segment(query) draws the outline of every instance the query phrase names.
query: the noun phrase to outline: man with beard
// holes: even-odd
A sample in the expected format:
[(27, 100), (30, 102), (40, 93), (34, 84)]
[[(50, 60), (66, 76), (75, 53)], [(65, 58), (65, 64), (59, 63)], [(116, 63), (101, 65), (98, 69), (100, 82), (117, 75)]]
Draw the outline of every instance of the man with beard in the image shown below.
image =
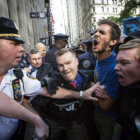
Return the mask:
[(122, 86), (120, 90), (120, 98), (121, 102), (120, 111), (120, 115), (122, 127), (122, 140), (130, 139), (133, 140), (139, 140), (140, 138), (140, 130), (139, 126), (140, 116), (140, 40), (138, 39), (133, 39), (133, 40), (126, 42), (128, 43), (122, 44), (119, 48), (119, 52), (116, 59), (117, 63), (115, 67), (116, 72), (118, 75), (118, 80), (121, 86)]
[(95, 103), (96, 107), (94, 114), (94, 120), (96, 124), (97, 130), (99, 134), (99, 139), (102, 140), (111, 140), (112, 138), (113, 130), (117, 115), (117, 114), (113, 108), (113, 105), (118, 96), (118, 92), (119, 84), (117, 79), (117, 75), (114, 70), (115, 64), (116, 66), (116, 60), (115, 62), (116, 57), (111, 51), (111, 47), (115, 45), (119, 40), (120, 36), (120, 30), (117, 24), (107, 19), (104, 19), (99, 22), (99, 26), (96, 31), (93, 38), (93, 47), (92, 45), (93, 50), (97, 57), (97, 59), (94, 74), (94, 78), (95, 82), (100, 82), (100, 84), (105, 86), (97, 88), (94, 95), (96, 96), (104, 93), (104, 94), (108, 95), (106, 99), (100, 99), (99, 97), (99, 102)]

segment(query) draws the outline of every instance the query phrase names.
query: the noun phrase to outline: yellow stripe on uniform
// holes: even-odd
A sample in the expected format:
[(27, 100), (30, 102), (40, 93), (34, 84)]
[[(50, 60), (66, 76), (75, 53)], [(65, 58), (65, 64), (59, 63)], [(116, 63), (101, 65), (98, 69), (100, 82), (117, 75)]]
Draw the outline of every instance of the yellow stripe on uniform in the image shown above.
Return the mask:
[(17, 37), (21, 38), (21, 36), (17, 34), (0, 34), (0, 37)]

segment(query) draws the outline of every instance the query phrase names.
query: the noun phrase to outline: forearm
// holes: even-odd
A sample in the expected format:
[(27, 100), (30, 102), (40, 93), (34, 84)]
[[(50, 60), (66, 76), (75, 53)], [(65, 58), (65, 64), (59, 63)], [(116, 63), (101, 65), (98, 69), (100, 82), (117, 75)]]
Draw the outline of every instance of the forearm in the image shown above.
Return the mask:
[(27, 99), (23, 98), (22, 105), (29, 110), (34, 113), (38, 115), (40, 114), (34, 109), (32, 105)]
[(74, 98), (80, 98), (80, 93), (76, 91), (71, 90), (59, 87), (59, 89), (55, 92), (57, 93), (52, 95), (48, 93), (46, 87), (44, 87), (43, 92), (40, 94), (51, 98), (62, 99), (66, 98), (64, 99)]
[(76, 91), (63, 88), (59, 87), (59, 88), (56, 92), (56, 94), (51, 95), (47, 92), (47, 88), (44, 87), (44, 89), (42, 93), (40, 94), (51, 98), (62, 99), (68, 99), (72, 98), (76, 99), (75, 98), (77, 99), (82, 98), (82, 99), (87, 100), (92, 100), (97, 101), (98, 99), (94, 97), (92, 97), (92, 94), (95, 90), (99, 84), (97, 84), (99, 83), (95, 84), (91, 87), (88, 89), (84, 91), (83, 92), (82, 96), (81, 98), (80, 94), (79, 90), (78, 92)]
[(39, 117), (25, 108), (17, 102), (10, 98), (6, 95), (4, 93), (0, 92), (0, 115), (4, 116), (9, 117), (20, 119), (31, 123), (33, 124), (37, 123), (35, 121), (39, 119)]

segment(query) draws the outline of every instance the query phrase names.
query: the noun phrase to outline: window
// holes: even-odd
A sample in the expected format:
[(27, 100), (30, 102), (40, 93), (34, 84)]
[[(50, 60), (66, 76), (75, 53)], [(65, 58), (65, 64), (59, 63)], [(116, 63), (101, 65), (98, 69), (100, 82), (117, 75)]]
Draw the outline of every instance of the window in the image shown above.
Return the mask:
[(112, 0), (112, 4), (114, 5), (114, 0)]
[(113, 7), (113, 12), (114, 14), (115, 10)]
[(109, 12), (109, 8), (107, 8), (107, 12)]
[(108, 4), (108, 0), (107, 0), (107, 4)]
[(104, 7), (101, 7), (102, 12), (104, 12)]
[(96, 22), (96, 17), (93, 17), (93, 20), (91, 21)]
[(93, 28), (93, 30), (96, 30), (96, 25), (94, 25)]
[(95, 12), (95, 7), (93, 7), (93, 12)]
[(104, 4), (104, 0), (101, 0), (101, 4)]

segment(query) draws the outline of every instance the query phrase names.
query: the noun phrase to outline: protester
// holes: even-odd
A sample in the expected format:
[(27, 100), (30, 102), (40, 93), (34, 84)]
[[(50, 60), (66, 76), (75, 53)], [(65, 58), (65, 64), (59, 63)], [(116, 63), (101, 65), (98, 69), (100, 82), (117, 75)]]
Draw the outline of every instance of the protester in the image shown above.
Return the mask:
[(119, 85), (116, 72), (115, 74), (114, 68), (116, 64), (115, 58), (116, 60), (116, 58), (115, 54), (112, 54), (111, 47), (115, 45), (119, 40), (120, 36), (120, 30), (117, 24), (116, 25), (113, 21), (106, 19), (104, 19), (100, 21), (98, 25), (99, 25), (94, 35), (93, 40), (93, 51), (96, 55), (97, 59), (95, 68), (94, 75), (95, 82), (99, 81), (101, 85), (103, 85), (104, 86), (98, 88), (95, 92), (95, 96), (98, 94), (103, 94), (103, 92), (106, 96), (107, 97), (103, 100), (99, 98), (99, 100), (97, 104), (96, 105), (95, 103), (96, 107), (94, 114), (94, 118), (97, 128), (99, 135), (99, 139), (102, 140), (111, 140), (112, 138), (114, 125), (116, 121), (117, 116), (117, 112), (113, 109), (113, 105), (115, 101), (118, 97), (118, 93)]
[(139, 140), (140, 138), (139, 124), (140, 118), (139, 119), (140, 113), (140, 40), (138, 39), (132, 39), (126, 43), (119, 46), (119, 52), (116, 59), (117, 63), (115, 67), (116, 72), (118, 75), (118, 80), (121, 86), (120, 93), (121, 96), (120, 97), (121, 102), (120, 103), (120, 116), (122, 128), (122, 140), (130, 139), (133, 140)]

